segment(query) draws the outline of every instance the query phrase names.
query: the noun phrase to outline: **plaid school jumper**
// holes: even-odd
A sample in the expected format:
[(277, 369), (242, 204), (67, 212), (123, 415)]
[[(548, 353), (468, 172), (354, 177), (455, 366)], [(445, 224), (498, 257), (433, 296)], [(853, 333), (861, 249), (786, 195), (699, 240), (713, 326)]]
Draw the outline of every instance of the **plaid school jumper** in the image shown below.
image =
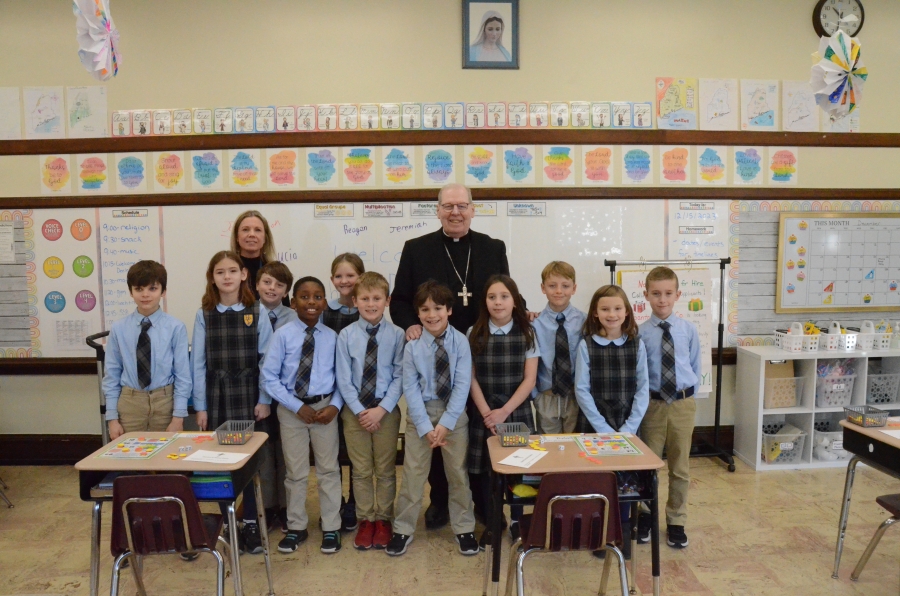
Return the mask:
[[(502, 407), (510, 398), (522, 382), (524, 376), (525, 358), (527, 350), (526, 337), (518, 325), (514, 324), (507, 335), (490, 335), (483, 351), (477, 355), (473, 354), (473, 363), (477, 380), (488, 405), (492, 410)], [(470, 474), (479, 474), (487, 471), (487, 440), (491, 433), (484, 425), (484, 420), (477, 408), (470, 408), (469, 427), (468, 470)], [(524, 422), (531, 431), (535, 429), (531, 405), (527, 399), (511, 413), (506, 422)]]
[(359, 311), (349, 314), (343, 313), (340, 309), (336, 310), (332, 310), (329, 306), (323, 311), (322, 320), (323, 324), (331, 329), (339, 335), (344, 328), (355, 322), (359, 319)]
[[(599, 412), (614, 429), (619, 430), (624, 424), (630, 415), (637, 387), (636, 373), (639, 348), (638, 338), (629, 338), (622, 346), (617, 346), (613, 343), (603, 346), (597, 344), (592, 337), (587, 337), (586, 341), (588, 348), (590, 368), (591, 394)], [(580, 410), (576, 428), (577, 432), (591, 433), (596, 432)]]
[(259, 308), (257, 304), (240, 311), (229, 310), (221, 314), (218, 310), (203, 311), (206, 330), (206, 346), (207, 368), (206, 373), (208, 416), (208, 428), (214, 429), (227, 420), (255, 420), (254, 410), (259, 398), (258, 320)]

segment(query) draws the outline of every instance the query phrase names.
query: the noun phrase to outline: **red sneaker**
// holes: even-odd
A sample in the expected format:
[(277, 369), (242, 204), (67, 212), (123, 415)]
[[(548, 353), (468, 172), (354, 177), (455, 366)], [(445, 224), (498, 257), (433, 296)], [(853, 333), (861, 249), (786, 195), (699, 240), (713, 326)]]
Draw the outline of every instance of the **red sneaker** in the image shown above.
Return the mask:
[(365, 520), (360, 522), (354, 542), (354, 547), (359, 550), (367, 550), (373, 547), (373, 536), (375, 531), (375, 527), (373, 523)]
[(385, 549), (392, 536), (392, 527), (390, 522), (381, 520), (377, 520), (374, 525), (375, 528), (372, 542), (372, 546), (376, 549)]

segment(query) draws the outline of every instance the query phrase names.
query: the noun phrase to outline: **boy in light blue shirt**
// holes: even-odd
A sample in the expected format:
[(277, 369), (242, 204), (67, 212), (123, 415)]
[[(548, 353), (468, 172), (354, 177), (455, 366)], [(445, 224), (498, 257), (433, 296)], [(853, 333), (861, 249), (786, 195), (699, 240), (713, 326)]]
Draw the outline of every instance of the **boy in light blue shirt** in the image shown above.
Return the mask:
[(407, 403), (407, 421), (403, 476), (392, 537), (386, 548), (387, 555), (398, 556), (405, 553), (412, 539), (422, 504), (425, 483), (430, 469), (432, 450), (438, 448), (442, 450), (445, 471), (449, 486), (449, 506), (450, 520), (461, 554), (471, 557), (480, 551), (474, 535), (475, 517), (467, 471), (468, 417), (465, 412), (472, 376), (472, 358), (468, 342), (464, 335), (449, 325), (449, 316), (452, 311), (453, 295), (447, 287), (430, 280), (419, 286), (413, 301), (423, 327), (422, 336), (405, 345), (403, 366), (403, 388)]

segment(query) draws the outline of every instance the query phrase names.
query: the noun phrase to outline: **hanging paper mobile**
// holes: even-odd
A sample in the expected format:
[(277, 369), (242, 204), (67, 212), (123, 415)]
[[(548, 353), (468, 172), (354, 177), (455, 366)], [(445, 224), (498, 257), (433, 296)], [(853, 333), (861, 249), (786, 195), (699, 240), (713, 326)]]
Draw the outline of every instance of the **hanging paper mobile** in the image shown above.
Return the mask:
[(812, 56), (819, 61), (812, 67), (810, 83), (815, 93), (817, 103), (828, 113), (839, 117), (846, 116), (859, 106), (862, 100), (863, 88), (869, 74), (861, 58), (860, 44), (858, 39), (850, 37), (840, 29), (832, 36), (821, 38), (818, 52)]
[(113, 23), (109, 11), (108, 0), (73, 0), (73, 12), (76, 17), (76, 38), (80, 49), (78, 53), (81, 62), (91, 75), (99, 80), (104, 81), (117, 74), (122, 55), (117, 50), (119, 34)]

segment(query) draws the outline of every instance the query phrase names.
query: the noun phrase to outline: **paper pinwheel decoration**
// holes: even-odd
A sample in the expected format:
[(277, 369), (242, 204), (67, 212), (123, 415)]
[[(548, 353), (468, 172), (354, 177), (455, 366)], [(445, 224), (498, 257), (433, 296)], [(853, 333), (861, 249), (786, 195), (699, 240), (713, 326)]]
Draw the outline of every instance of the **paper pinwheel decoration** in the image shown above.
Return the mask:
[(864, 85), (867, 79), (868, 73), (861, 57), (860, 44), (856, 38), (851, 38), (840, 29), (833, 36), (821, 38), (818, 52), (812, 56), (819, 61), (812, 67), (810, 82), (818, 104), (828, 113), (840, 117), (846, 116), (861, 104)]
[(119, 65), (121, 61), (121, 55), (118, 51), (119, 34), (113, 23), (109, 11), (108, 0), (73, 0), (73, 12), (76, 18), (77, 40), (80, 49), (78, 53), (81, 62), (90, 74), (99, 80), (104, 81), (117, 74)]

